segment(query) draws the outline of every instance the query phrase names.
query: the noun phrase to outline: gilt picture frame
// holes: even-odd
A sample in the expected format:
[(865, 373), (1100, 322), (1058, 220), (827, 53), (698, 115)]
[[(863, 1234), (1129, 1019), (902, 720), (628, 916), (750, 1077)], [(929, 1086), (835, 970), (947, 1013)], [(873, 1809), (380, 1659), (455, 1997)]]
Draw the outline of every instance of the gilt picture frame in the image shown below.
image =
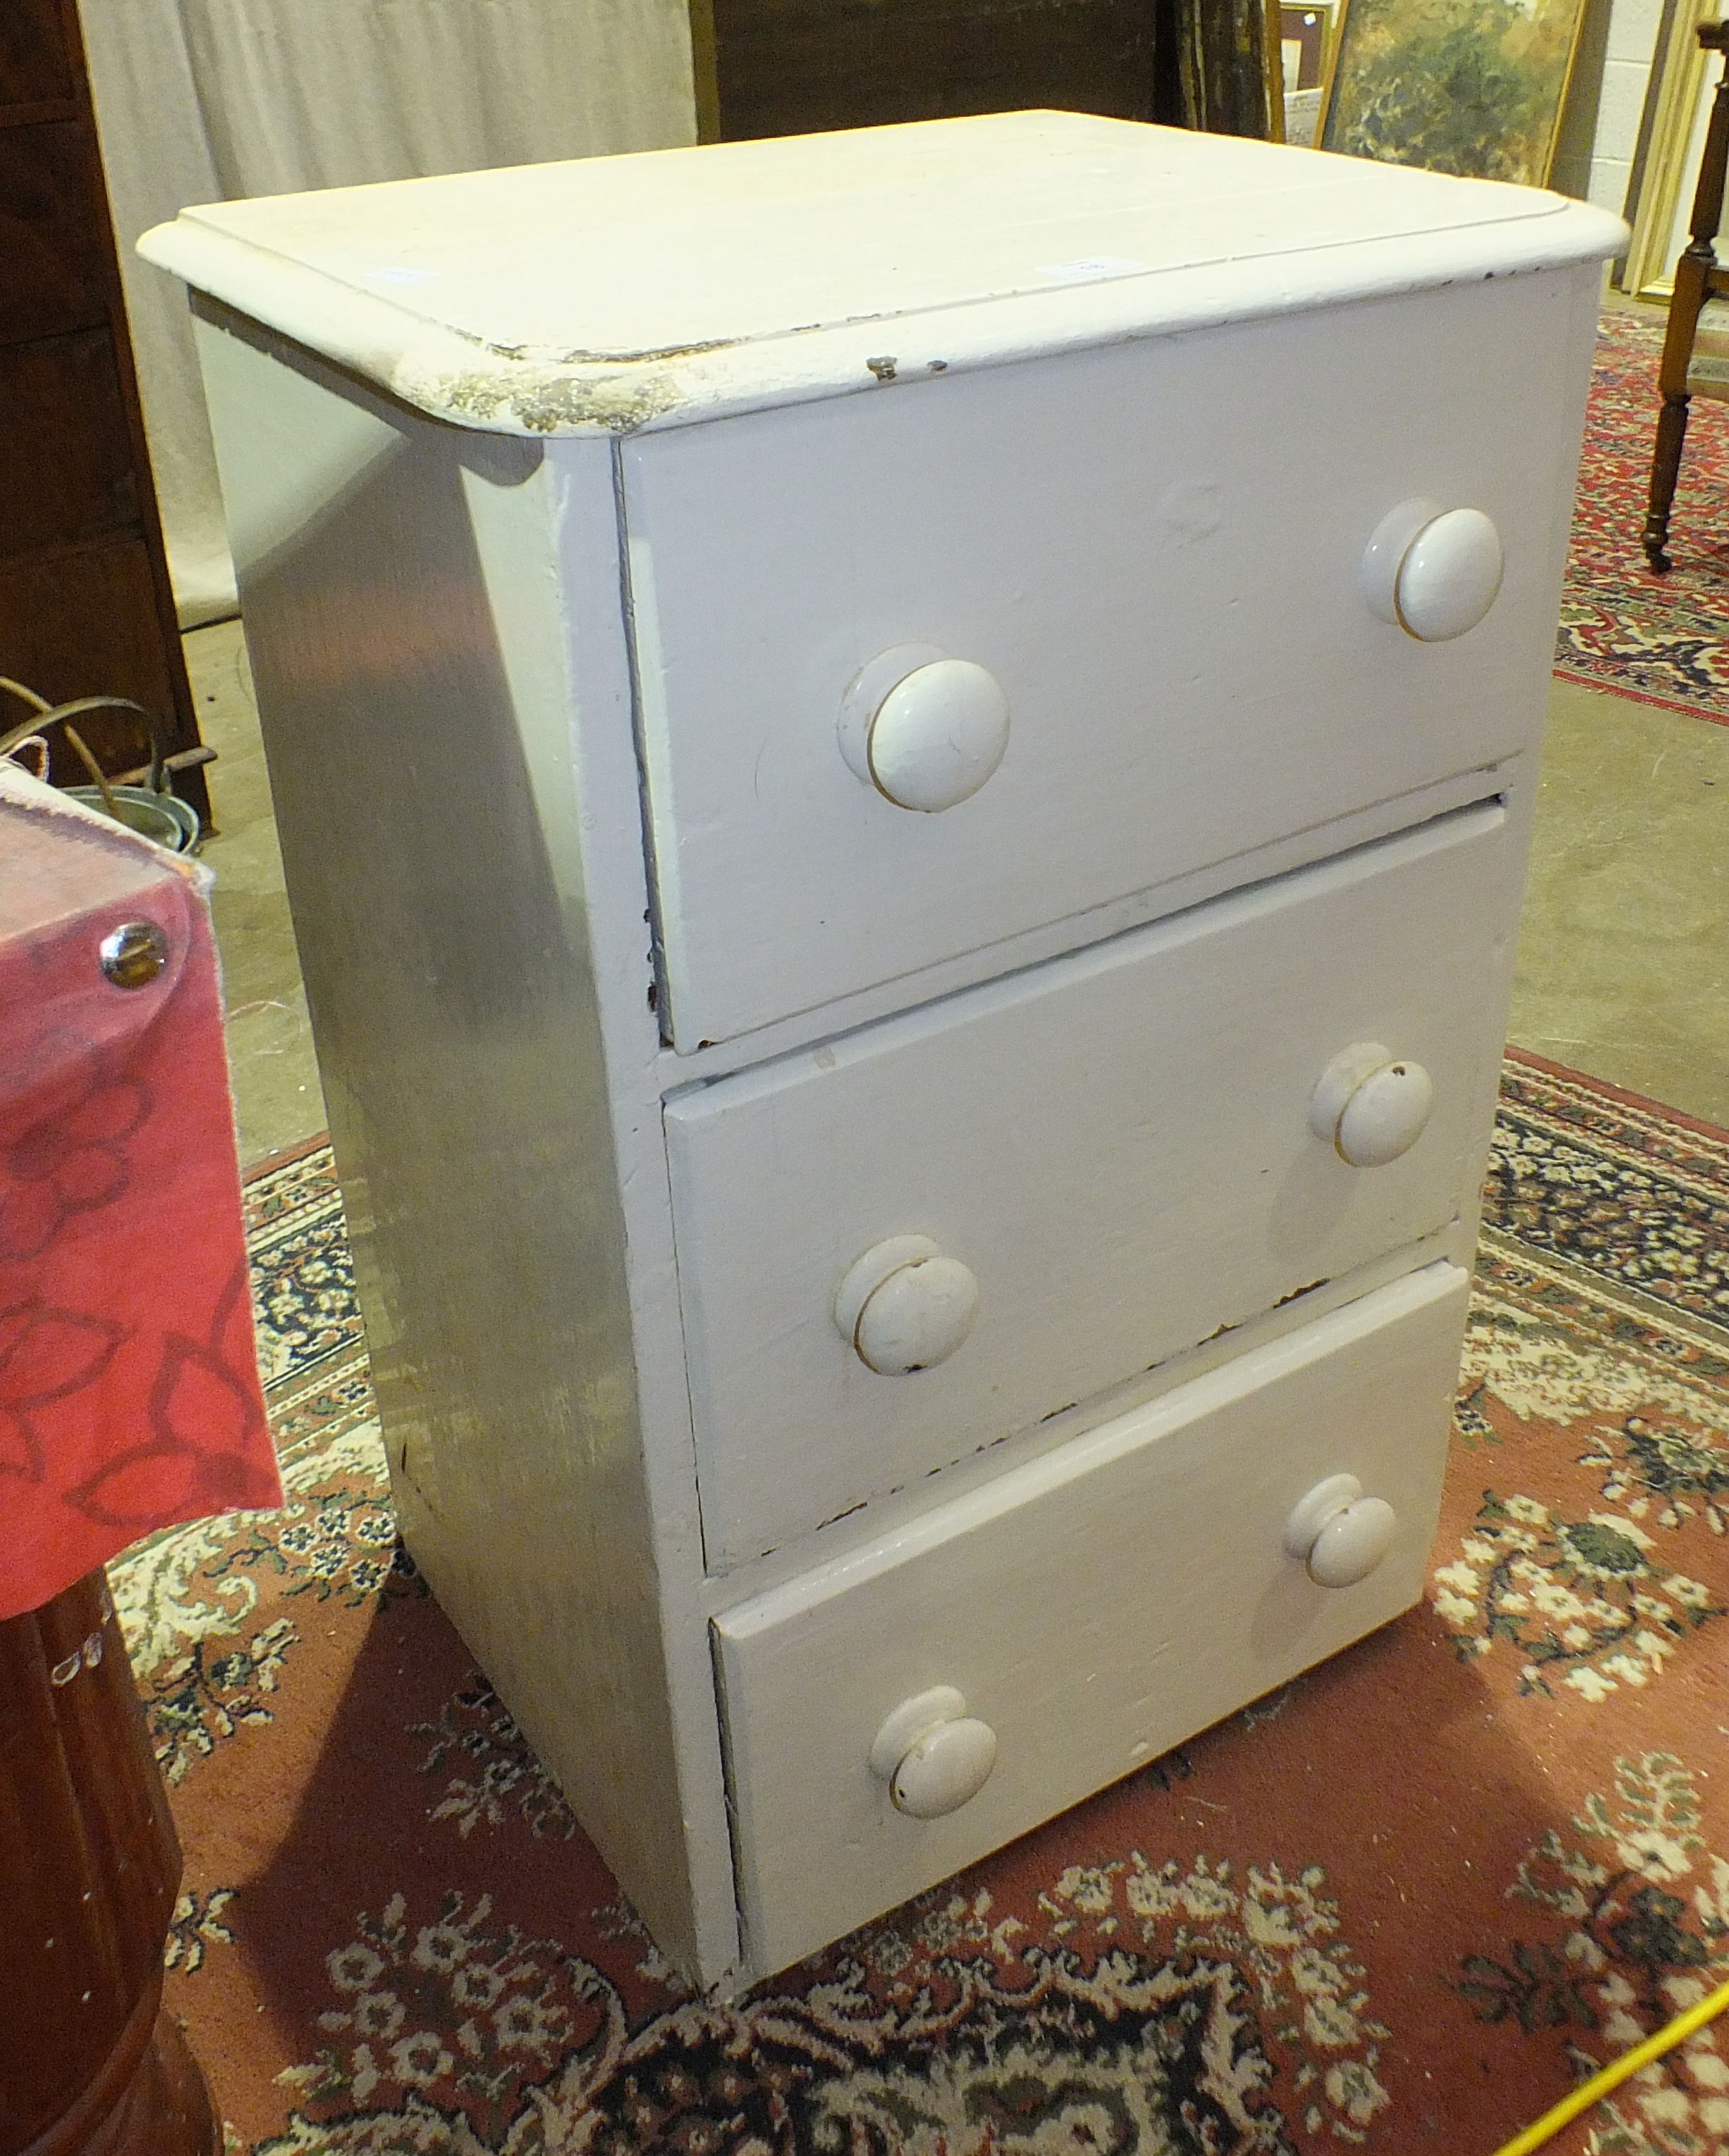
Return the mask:
[(1632, 237), (1621, 281), (1624, 290), (1646, 299), (1666, 301), (1672, 294), (1675, 263), (1687, 243), (1691, 208), (1717, 70), (1696, 38), (1699, 24), (1717, 19), (1718, 0), (1677, 0), (1655, 55), (1650, 124), (1631, 218)]
[(1323, 97), (1316, 146), (1326, 150), (1460, 175), (1541, 187), (1549, 180), (1586, 0), (1344, 0)]
[(1332, 44), (1338, 0), (1316, 0), (1314, 5), (1282, 4), (1278, 8), (1283, 87), (1286, 95), (1321, 88)]

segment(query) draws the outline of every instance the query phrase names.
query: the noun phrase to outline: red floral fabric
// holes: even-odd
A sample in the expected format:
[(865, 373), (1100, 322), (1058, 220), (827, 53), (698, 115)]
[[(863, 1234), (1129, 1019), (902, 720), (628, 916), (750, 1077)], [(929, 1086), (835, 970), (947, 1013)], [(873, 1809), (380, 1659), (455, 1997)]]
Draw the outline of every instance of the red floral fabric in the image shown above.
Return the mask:
[[(281, 1494), (256, 1367), (215, 947), (198, 869), (62, 801), (0, 762), (0, 1620), (34, 1608), (149, 1531), (213, 1512), (276, 1507)], [(140, 987), (120, 988), (103, 973), (100, 947), (111, 932), (136, 921), (153, 923), (167, 947), (162, 972)]]

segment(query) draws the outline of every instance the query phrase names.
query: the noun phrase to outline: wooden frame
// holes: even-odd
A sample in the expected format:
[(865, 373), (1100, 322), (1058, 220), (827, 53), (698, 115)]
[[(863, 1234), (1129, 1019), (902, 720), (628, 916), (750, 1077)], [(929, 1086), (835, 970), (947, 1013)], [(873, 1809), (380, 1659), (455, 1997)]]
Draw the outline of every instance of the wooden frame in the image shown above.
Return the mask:
[[(1276, 63), (1277, 98), (1283, 139), (1311, 149), (1316, 143), (1322, 90), (1336, 41), (1338, 20), (1338, 0), (1312, 0), (1312, 5), (1277, 5), (1269, 11), (1277, 20), (1269, 38), (1276, 36), (1280, 55)], [(1285, 84), (1283, 59), (1288, 30), (1301, 49), (1296, 84), (1289, 87)]]
[[(1318, 147), (1467, 176), (1540, 186), (1550, 177), (1584, 12), (1584, 0), (1532, 0), (1528, 8), (1512, 0), (1342, 0), (1316, 135)], [(1507, 123), (1499, 132), (1472, 131), (1464, 116), (1482, 110), (1486, 100), (1497, 103)], [(1460, 80), (1470, 82), (1471, 95), (1460, 95)]]
[(1678, 0), (1655, 65), (1655, 99), (1622, 285), (1626, 291), (1647, 299), (1667, 299), (1672, 292), (1677, 224), (1682, 210), (1692, 146), (1702, 135), (1708, 54), (1697, 40), (1698, 26), (1714, 21), (1720, 12), (1716, 0)]
[(1283, 80), (1282, 53), (1284, 43), (1294, 36), (1303, 48), (1297, 83), (1285, 85), (1285, 94), (1322, 87), (1331, 60), (1337, 27), (1338, 0), (1308, 0), (1308, 4), (1297, 4), (1281, 3), (1277, 9), (1281, 62), (1280, 77)]
[(1266, 140), (1282, 144), (1285, 139), (1280, 25), (1281, 20), (1280, 0), (1263, 0), (1261, 16), (1262, 74), (1266, 114)]
[(692, 79), (695, 141), (703, 145), (721, 140), (716, 38), (713, 0), (687, 0), (692, 53)]

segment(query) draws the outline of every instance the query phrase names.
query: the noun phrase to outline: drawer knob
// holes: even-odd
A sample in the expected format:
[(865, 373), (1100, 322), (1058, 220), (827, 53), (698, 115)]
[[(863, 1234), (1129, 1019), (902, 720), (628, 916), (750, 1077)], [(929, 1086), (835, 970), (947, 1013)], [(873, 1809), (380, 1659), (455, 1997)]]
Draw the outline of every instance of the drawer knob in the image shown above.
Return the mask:
[(1446, 510), (1434, 500), (1413, 499), (1393, 510), (1377, 529), (1362, 558), (1362, 587), (1368, 605), (1378, 618), (1423, 641), (1449, 641), (1475, 628), (1487, 614), (1500, 591), (1504, 571), (1503, 551), (1496, 526), (1484, 512), (1469, 508)]
[(927, 646), (906, 646), (884, 654), (859, 672), (844, 700), (838, 737), (848, 767), (895, 806), (933, 814), (953, 807), (977, 793), (998, 769), (1008, 747), (1010, 711), (1004, 690), (986, 668)]
[(1357, 1168), (1387, 1165), (1409, 1150), (1425, 1128), (1433, 1104), (1434, 1086), (1424, 1067), (1408, 1059), (1397, 1059), (1380, 1043), (1354, 1044), (1328, 1064), (1311, 1099), (1308, 1120), (1313, 1134), (1332, 1145), (1341, 1158)]
[(836, 1293), (834, 1312), (836, 1326), (868, 1368), (881, 1374), (904, 1375), (941, 1363), (961, 1347), (972, 1327), (979, 1301), (978, 1282), (967, 1265), (942, 1254), (938, 1245), (924, 1235), (906, 1235), (889, 1239), (870, 1250), (847, 1270)]
[(959, 1809), (978, 1793), (990, 1776), (997, 1756), (997, 1738), (989, 1725), (967, 1715), (966, 1697), (952, 1686), (936, 1686), (903, 1702), (885, 1719), (873, 1743), (869, 1759), (874, 1774), (889, 1784), (890, 1797), (898, 1810), (916, 1819), (933, 1819)]
[(1283, 1545), (1288, 1555), (1305, 1562), (1311, 1577), (1322, 1588), (1342, 1589), (1357, 1584), (1374, 1572), (1387, 1556), (1398, 1534), (1398, 1520), (1393, 1507), (1383, 1499), (1365, 1496), (1359, 1480), (1347, 1474), (1327, 1478), (1311, 1489), (1293, 1509), (1284, 1528)]

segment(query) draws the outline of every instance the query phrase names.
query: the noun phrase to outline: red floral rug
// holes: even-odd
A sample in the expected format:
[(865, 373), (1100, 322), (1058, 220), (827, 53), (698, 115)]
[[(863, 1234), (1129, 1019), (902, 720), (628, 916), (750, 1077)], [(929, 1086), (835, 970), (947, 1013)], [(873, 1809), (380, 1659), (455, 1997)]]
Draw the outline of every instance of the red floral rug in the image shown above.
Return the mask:
[(1660, 578), (1648, 569), (1640, 544), (1660, 401), (1655, 380), (1663, 333), (1661, 317), (1614, 312), (1603, 318), (1591, 392), (1557, 656), (1557, 672), (1567, 680), (1729, 723), (1729, 407), (1694, 398), (1671, 527), (1672, 571)]
[[(1450, 1480), (1429, 1602), (1371, 1639), (991, 1860), (730, 2006), (691, 1996), (664, 1964), (396, 1543), (328, 1152), (273, 1168), (249, 1188), (261, 1342), (290, 1501), (281, 1514), (235, 1516), (156, 1537), (112, 1568), (187, 1856), (170, 1948), (170, 1995), (205, 2063), (234, 2149), (264, 2156), (1217, 2156), (1489, 2154), (1576, 2082), (1729, 1974), (1729, 1137), (1545, 1065), (1508, 1065)], [(1706, 2030), (1552, 2144), (1576, 2156), (1701, 2156), (1729, 2147), (1729, 2023)]]

